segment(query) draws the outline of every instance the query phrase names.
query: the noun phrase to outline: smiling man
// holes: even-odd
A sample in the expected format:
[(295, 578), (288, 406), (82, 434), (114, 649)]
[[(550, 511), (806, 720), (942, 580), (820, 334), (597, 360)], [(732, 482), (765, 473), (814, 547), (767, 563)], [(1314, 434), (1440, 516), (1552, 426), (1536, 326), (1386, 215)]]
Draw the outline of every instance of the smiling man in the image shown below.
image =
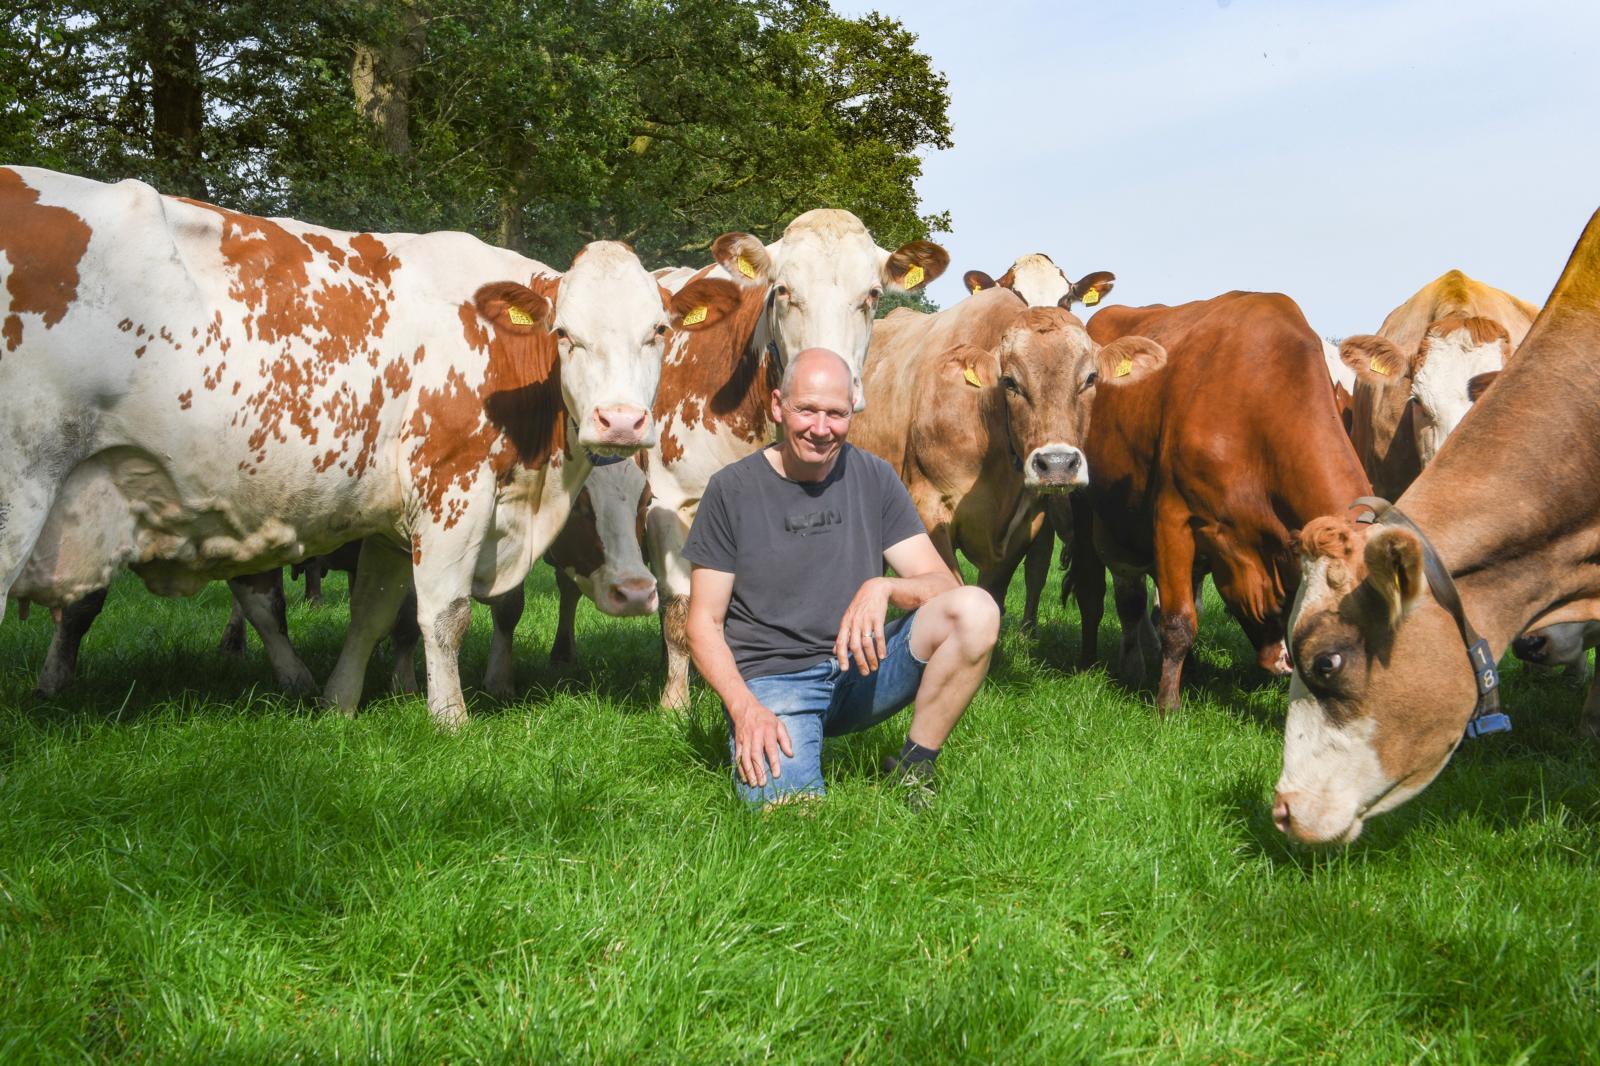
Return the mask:
[[(782, 428), (781, 440), (712, 476), (684, 549), (692, 570), (688, 632), (694, 663), (725, 704), (737, 791), (751, 805), (765, 805), (802, 795), (822, 795), (821, 752), (823, 737), (865, 730), (915, 702), (906, 743), (884, 768), (921, 805), (933, 792), (935, 758), (987, 672), (999, 625), (998, 608), (981, 588), (959, 586), (935, 550), (903, 485), (887, 463), (846, 443), (853, 408), (850, 369), (840, 356), (826, 349), (807, 349), (794, 358), (770, 400), (772, 417)], [(886, 621), (890, 604), (910, 613)], [(883, 577), (886, 562), (897, 576)]]

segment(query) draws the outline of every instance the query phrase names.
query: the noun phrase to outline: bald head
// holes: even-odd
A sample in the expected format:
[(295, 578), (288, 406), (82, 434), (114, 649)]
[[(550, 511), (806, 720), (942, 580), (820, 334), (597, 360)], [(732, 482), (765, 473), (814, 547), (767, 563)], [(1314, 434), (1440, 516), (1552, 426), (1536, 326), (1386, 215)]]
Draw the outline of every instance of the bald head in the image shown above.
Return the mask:
[(780, 397), (786, 401), (791, 399), (797, 387), (822, 391), (837, 389), (837, 395), (844, 396), (847, 406), (851, 397), (852, 374), (847, 362), (837, 353), (825, 348), (808, 348), (797, 354), (785, 368), (779, 387)]

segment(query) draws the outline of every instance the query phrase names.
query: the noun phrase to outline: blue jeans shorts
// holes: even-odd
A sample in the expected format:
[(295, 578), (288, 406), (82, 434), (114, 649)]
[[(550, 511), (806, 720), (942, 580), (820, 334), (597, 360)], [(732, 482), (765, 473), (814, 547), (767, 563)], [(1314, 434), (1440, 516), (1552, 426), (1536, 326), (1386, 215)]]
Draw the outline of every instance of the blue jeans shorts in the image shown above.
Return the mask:
[[(833, 657), (797, 671), (752, 679), (747, 684), (757, 699), (783, 721), (795, 753), (791, 758), (779, 751), (781, 777), (774, 778), (768, 765), (766, 786), (757, 788), (745, 784), (734, 766), (734, 782), (739, 795), (749, 805), (764, 805), (799, 793), (822, 795), (821, 755), (823, 738), (867, 730), (912, 703), (927, 664), (913, 655), (909, 643), (915, 612), (889, 622), (884, 631), (887, 653), (875, 671), (863, 677), (855, 668), (843, 672)], [(731, 721), (728, 728), (730, 757), (735, 753)]]

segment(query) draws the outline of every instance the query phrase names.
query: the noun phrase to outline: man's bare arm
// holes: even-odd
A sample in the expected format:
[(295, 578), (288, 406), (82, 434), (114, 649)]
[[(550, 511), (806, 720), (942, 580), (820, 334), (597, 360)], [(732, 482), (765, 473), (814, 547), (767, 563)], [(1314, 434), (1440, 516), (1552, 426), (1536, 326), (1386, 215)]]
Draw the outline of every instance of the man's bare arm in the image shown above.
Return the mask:
[(775, 779), (781, 776), (778, 751), (792, 758), (793, 747), (782, 721), (756, 699), (739, 672), (724, 634), (724, 625), (734, 583), (734, 574), (696, 566), (692, 571), (687, 630), (692, 658), (703, 679), (720, 695), (734, 726), (735, 764), (742, 778), (753, 788), (765, 785), (768, 765)]
[(946, 591), (960, 586), (925, 533), (904, 539), (885, 551), (885, 559), (897, 576), (872, 578), (861, 586), (843, 616), (833, 651), (841, 670), (847, 669), (852, 658), (863, 675), (875, 670), (887, 652), (884, 629), (888, 604), (908, 611), (914, 610)]

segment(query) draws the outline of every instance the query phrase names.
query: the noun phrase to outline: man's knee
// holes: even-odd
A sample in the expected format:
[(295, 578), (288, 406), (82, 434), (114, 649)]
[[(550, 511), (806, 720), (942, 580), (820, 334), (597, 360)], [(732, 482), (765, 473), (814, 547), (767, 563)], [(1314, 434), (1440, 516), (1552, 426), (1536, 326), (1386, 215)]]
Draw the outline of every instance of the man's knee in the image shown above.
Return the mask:
[(997, 642), (1001, 618), (1000, 608), (992, 597), (979, 586), (963, 586), (944, 593), (941, 598), (951, 624), (949, 639), (957, 639), (966, 653), (975, 656), (987, 654)]

